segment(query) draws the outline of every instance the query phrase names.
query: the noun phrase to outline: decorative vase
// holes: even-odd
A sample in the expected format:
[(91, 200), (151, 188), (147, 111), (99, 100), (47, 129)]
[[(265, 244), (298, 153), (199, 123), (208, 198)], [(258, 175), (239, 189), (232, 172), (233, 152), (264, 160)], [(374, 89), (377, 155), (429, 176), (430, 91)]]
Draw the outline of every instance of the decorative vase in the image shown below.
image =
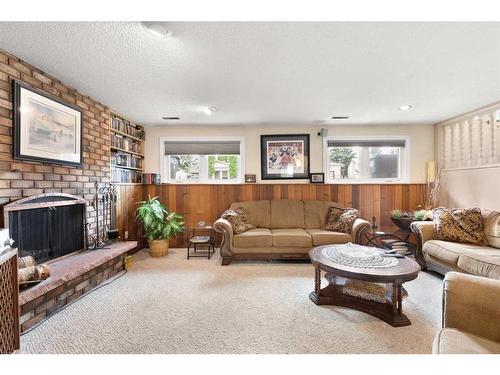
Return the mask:
[(167, 255), (168, 254), (169, 244), (169, 240), (148, 240), (150, 250), (149, 251), (150, 256), (153, 257), (162, 257)]

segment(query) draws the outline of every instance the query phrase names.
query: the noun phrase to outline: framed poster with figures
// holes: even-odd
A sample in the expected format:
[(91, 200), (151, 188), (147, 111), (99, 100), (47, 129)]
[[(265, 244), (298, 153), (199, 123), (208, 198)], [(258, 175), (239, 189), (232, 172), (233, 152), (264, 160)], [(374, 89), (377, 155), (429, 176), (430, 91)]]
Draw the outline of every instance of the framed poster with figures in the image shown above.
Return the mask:
[(298, 134), (296, 135), (261, 135), (261, 178), (264, 180), (279, 179), (309, 179), (309, 134)]
[(58, 98), (13, 80), (14, 140), (13, 155), (15, 159), (75, 166), (83, 166), (82, 141), (82, 112), (78, 106), (64, 102)]

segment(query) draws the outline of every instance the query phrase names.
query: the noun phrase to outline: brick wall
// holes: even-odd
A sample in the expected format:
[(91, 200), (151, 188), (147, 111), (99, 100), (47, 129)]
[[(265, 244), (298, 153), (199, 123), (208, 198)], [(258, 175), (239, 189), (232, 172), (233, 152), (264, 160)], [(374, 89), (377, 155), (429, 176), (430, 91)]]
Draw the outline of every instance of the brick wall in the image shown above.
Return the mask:
[[(0, 50), (0, 207), (19, 198), (47, 192), (60, 192), (82, 196), (88, 200), (92, 199), (95, 182), (101, 183), (110, 182), (110, 154), (109, 109), (104, 105), (81, 93), (69, 86), (14, 56)], [(55, 164), (26, 162), (12, 159), (13, 131), (12, 79), (16, 79), (80, 107), (83, 114), (83, 168), (74, 168)], [(93, 224), (95, 220), (93, 209), (89, 207), (88, 212), (89, 217), (88, 222)], [(1, 221), (3, 225), (3, 211)]]

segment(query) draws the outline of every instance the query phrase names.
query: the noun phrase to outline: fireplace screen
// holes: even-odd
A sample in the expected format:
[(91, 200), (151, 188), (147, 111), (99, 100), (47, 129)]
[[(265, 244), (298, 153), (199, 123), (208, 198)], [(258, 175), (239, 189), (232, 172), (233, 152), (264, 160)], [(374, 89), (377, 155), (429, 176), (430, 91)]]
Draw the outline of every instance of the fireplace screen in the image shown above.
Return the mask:
[(85, 248), (85, 206), (81, 198), (68, 196), (64, 199), (60, 196), (51, 196), (51, 200), (37, 195), (38, 199), (18, 203), (13, 210), (10, 205), (6, 206), (8, 224), (10, 235), (14, 242), (13, 246), (17, 247), (20, 256), (32, 255), (37, 262), (42, 262), (68, 254)]

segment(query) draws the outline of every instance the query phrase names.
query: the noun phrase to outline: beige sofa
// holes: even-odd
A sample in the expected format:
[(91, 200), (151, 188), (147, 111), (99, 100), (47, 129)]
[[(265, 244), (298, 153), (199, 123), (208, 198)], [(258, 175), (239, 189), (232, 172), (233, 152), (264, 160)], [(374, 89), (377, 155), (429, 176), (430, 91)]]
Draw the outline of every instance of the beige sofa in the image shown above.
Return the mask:
[(231, 225), (227, 220), (220, 218), (214, 224), (214, 230), (223, 233), (223, 241), (220, 249), (223, 265), (228, 265), (232, 260), (241, 259), (308, 259), (308, 252), (312, 247), (328, 244), (337, 244), (351, 242), (357, 242), (363, 231), (370, 228), (370, 223), (361, 219), (357, 219), (353, 226), (352, 233), (343, 233), (326, 231), (321, 229), (324, 224), (328, 208), (332, 206), (342, 207), (338, 203), (314, 200), (262, 200), (258, 201), (247, 201), (233, 203), (230, 208), (243, 207), (248, 211), (251, 223), (256, 227), (240, 234), (234, 234)]
[(469, 275), (454, 272), (450, 272), (445, 276), (443, 288), (443, 312), (442, 321), (443, 327), (436, 335), (433, 346), (433, 354), (477, 354), (500, 353), (500, 281)]
[(445, 274), (449, 271), (456, 271), (496, 279), (500, 279), (500, 247), (500, 227), (500, 213), (492, 210), (482, 210), (483, 223), (490, 246), (483, 246), (459, 243), (437, 240), (433, 239), (433, 222), (413, 222), (411, 226), (413, 232), (417, 233), (418, 239), (418, 247), (416, 255), (416, 259), (422, 267)]

